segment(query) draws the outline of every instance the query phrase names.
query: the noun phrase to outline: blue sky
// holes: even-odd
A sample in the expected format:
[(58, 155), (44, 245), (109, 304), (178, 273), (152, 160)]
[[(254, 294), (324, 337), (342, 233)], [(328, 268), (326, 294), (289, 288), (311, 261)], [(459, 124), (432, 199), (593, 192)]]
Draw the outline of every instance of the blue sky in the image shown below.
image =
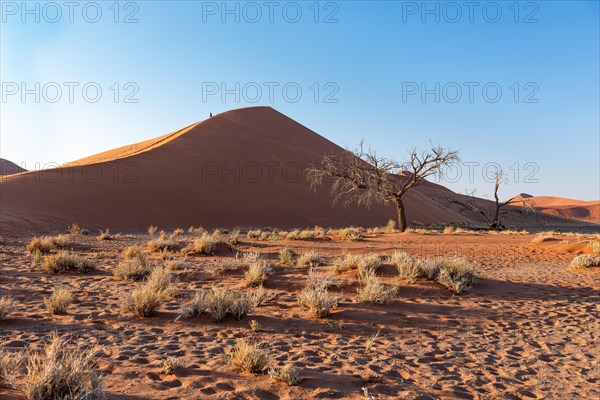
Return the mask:
[[(361, 138), (385, 156), (402, 157), (410, 147), (424, 148), (431, 141), (460, 150), (465, 163), (445, 185), (457, 191), (477, 189), (479, 195), (489, 194), (491, 185), (483, 179), (485, 165), (500, 165), (510, 178), (501, 191), (504, 197), (523, 192), (591, 200), (600, 198), (599, 39), (600, 7), (598, 1), (476, 2), (471, 10), (464, 2), (427, 2), (393, 1), (293, 2), (227, 2), (175, 1), (107, 2), (79, 2), (71, 11), (62, 3), (28, 2), (28, 14), (20, 2), (2, 2), (0, 73), (2, 85), (0, 156), (30, 168), (64, 162), (167, 133), (216, 113), (245, 106), (270, 105), (338, 144), (356, 144)], [(222, 100), (222, 87), (231, 91)]]

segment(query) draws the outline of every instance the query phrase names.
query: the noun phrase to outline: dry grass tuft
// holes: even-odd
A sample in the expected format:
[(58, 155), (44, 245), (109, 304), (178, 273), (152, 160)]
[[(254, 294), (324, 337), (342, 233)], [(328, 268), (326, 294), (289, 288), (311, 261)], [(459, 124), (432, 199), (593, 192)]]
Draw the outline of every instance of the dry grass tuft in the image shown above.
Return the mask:
[(57, 315), (66, 314), (68, 309), (73, 303), (73, 291), (68, 288), (57, 288), (52, 291), (51, 295), (45, 298), (44, 302), (49, 312), (53, 315)]
[(31, 254), (49, 254), (53, 250), (63, 248), (67, 245), (68, 241), (68, 235), (57, 235), (55, 236), (50, 236), (34, 237), (26, 247), (27, 251)]
[(383, 284), (374, 274), (365, 278), (363, 282), (364, 283), (362, 287), (358, 288), (358, 300), (362, 302), (366, 302), (378, 304), (384, 304), (388, 303), (394, 299), (398, 291), (398, 286)]
[(17, 302), (12, 299), (14, 298), (7, 296), (3, 296), (1, 297), (0, 298), (0, 321), (4, 320), (7, 316), (15, 310), (17, 305)]
[(104, 230), (106, 231), (100, 231), (98, 237), (97, 235), (97, 240), (100, 241), (108, 240), (112, 240), (115, 238), (110, 234), (109, 229)]
[(552, 232), (546, 232), (536, 235), (532, 241), (534, 243), (540, 243), (548, 241), (559, 240), (553, 235), (556, 235)]
[(0, 348), (0, 385), (16, 386), (16, 380), (15, 375), (23, 359), (23, 355), (22, 352), (14, 353), (6, 351), (4, 348)]
[(73, 253), (66, 251), (61, 251), (58, 253), (44, 256), (43, 267), (46, 272), (53, 273), (55, 274), (69, 270), (75, 270), (79, 272), (84, 273), (96, 267), (96, 262), (82, 258)]
[(149, 226), (147, 230), (148, 234), (152, 236), (158, 231), (158, 227), (154, 226), (150, 225), (152, 226)]
[(600, 241), (590, 241), (589, 244), (590, 249), (593, 253), (600, 254)]
[(293, 386), (297, 385), (301, 383), (302, 379), (299, 375), (298, 371), (290, 365), (287, 365), (283, 367), (273, 367), (269, 369), (268, 374), (274, 380), (287, 383), (289, 386)]
[(342, 297), (333, 295), (328, 292), (328, 289), (320, 285), (308, 285), (304, 288), (298, 296), (298, 301), (301, 307), (308, 312), (311, 317), (321, 318), (329, 316), (335, 308), (337, 308), (339, 301)]
[(166, 297), (160, 292), (156, 290), (151, 286), (141, 285), (122, 295), (122, 310), (127, 313), (130, 313), (140, 318), (144, 318), (150, 316), (161, 307)]
[(437, 282), (447, 287), (448, 289), (457, 294), (469, 289), (477, 279), (477, 275), (472, 265), (462, 258), (456, 257), (439, 259), (439, 271), (437, 274)]
[(145, 261), (147, 256), (143, 251), (141, 247), (139, 246), (128, 246), (123, 252), (123, 258), (126, 260), (140, 259)]
[(297, 265), (300, 266), (316, 267), (324, 263), (318, 252), (313, 250), (306, 252), (302, 253), (297, 259)]
[(75, 224), (72, 224), (68, 227), (67, 232), (69, 235), (74, 236), (86, 235), (90, 232), (88, 230), (81, 227), (77, 224), (73, 223)]
[(27, 400), (46, 400), (50, 399), (73, 400), (94, 400), (105, 399), (101, 375), (97, 370), (97, 365), (94, 359), (99, 349), (77, 347), (73, 349), (68, 349), (68, 341), (52, 335), (50, 342), (46, 344), (42, 352), (30, 351), (27, 355), (25, 361), (27, 372), (23, 379), (15, 380), (15, 386)]
[(145, 255), (143, 257), (135, 258), (121, 262), (117, 266), (113, 271), (113, 275), (118, 279), (124, 280), (126, 279), (135, 281), (144, 279), (149, 275), (153, 268), (147, 261)]
[(590, 269), (596, 267), (600, 267), (600, 256), (596, 255), (586, 254), (581, 254), (573, 259), (569, 266), (570, 269), (581, 270)]
[(174, 235), (168, 236), (165, 232), (161, 232), (161, 233), (157, 238), (150, 240), (147, 244), (148, 250), (152, 252), (167, 251), (172, 250), (176, 247), (177, 243), (174, 239)]
[(206, 311), (215, 321), (220, 322), (229, 314), (240, 321), (245, 316), (250, 313), (253, 307), (253, 301), (249, 296), (243, 293), (230, 290), (225, 288), (213, 287), (214, 288), (197, 291), (187, 308), (177, 319), (198, 316)]
[(267, 274), (271, 272), (271, 269), (267, 260), (264, 259), (260, 253), (256, 252), (253, 252), (244, 254), (243, 259), (246, 262), (248, 262), (248, 268), (244, 275), (244, 283), (246, 287), (255, 287), (263, 284), (267, 277)]
[(286, 265), (293, 265), (294, 253), (289, 247), (285, 246), (278, 253), (278, 258), (281, 264)]
[(221, 235), (216, 231), (212, 234), (204, 233), (199, 237), (193, 240), (193, 242), (184, 248), (182, 252), (186, 254), (191, 254), (210, 255), (214, 254), (217, 245), (221, 240)]
[(341, 272), (353, 269), (358, 269), (359, 273), (359, 280), (363, 280), (368, 276), (375, 273), (382, 263), (382, 258), (375, 254), (362, 255), (360, 254), (349, 254), (347, 253), (335, 260), (335, 266), (336, 272)]
[(254, 290), (250, 292), (249, 297), (254, 307), (260, 307), (263, 303), (271, 301), (275, 299), (276, 293), (272, 291), (268, 291), (261, 285)]
[(343, 240), (354, 241), (358, 241), (362, 239), (361, 230), (358, 228), (350, 227), (348, 228), (340, 229), (339, 234)]
[(422, 262), (415, 258), (404, 252), (399, 251), (395, 251), (389, 258), (390, 263), (395, 265), (398, 271), (399, 275), (399, 279), (405, 280), (409, 283), (414, 283), (417, 278), (424, 276), (421, 266), (422, 266)]
[(258, 342), (250, 339), (239, 339), (236, 343), (236, 345), (228, 351), (227, 356), (229, 363), (237, 368), (240, 372), (257, 373), (262, 372), (266, 367), (268, 360), (266, 352)]
[(163, 362), (161, 372), (166, 375), (170, 375), (174, 373), (176, 369), (184, 367), (184, 363), (183, 359), (176, 357), (169, 357)]

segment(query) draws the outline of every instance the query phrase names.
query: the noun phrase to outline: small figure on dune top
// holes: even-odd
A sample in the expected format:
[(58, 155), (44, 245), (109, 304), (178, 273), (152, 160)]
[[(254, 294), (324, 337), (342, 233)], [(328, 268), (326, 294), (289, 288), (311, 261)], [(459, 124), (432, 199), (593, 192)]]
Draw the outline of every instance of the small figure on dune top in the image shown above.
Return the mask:
[(213, 115), (211, 111), (209, 114), (209, 117), (212, 117)]

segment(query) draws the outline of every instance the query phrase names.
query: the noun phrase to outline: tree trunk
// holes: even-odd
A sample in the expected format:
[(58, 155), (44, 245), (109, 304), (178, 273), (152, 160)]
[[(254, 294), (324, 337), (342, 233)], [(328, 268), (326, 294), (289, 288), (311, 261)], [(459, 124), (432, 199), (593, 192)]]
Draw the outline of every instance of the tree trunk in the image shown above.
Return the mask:
[(404, 232), (407, 228), (406, 216), (405, 215), (404, 205), (402, 199), (396, 199), (397, 210), (398, 220), (398, 227), (400, 232)]

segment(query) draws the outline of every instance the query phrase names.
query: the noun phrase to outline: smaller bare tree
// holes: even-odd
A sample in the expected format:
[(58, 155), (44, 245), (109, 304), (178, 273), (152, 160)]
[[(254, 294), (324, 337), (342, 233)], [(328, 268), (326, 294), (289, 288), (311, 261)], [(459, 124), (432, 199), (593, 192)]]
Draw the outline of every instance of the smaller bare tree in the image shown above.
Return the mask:
[(500, 168), (493, 174), (494, 184), (494, 190), (493, 194), (494, 198), (494, 207), (491, 209), (482, 207), (477, 204), (474, 192), (468, 193), (464, 201), (453, 199), (447, 199), (452, 203), (457, 204), (463, 207), (460, 212), (467, 210), (478, 214), (482, 216), (488, 226), (488, 230), (494, 230), (499, 231), (505, 228), (501, 221), (501, 209), (508, 205), (518, 203), (519, 201), (515, 196), (503, 202), (500, 201), (498, 191), (501, 184), (506, 182), (506, 177)]
[(407, 227), (404, 202), (404, 195), (411, 189), (423, 183), (426, 178), (432, 175), (443, 173), (443, 168), (459, 161), (458, 151), (447, 150), (439, 146), (431, 146), (430, 150), (420, 153), (415, 149), (410, 150), (408, 159), (402, 162), (390, 158), (380, 157), (371, 149), (365, 150), (362, 141), (357, 149), (352, 150), (347, 148), (341, 155), (325, 155), (320, 164), (311, 166), (307, 170), (307, 177), (313, 188), (322, 185), (325, 180), (331, 180), (331, 190), (334, 205), (340, 201), (346, 206), (354, 202), (365, 207), (369, 208), (374, 204), (388, 204), (392, 202), (396, 205), (399, 230), (403, 232)]

